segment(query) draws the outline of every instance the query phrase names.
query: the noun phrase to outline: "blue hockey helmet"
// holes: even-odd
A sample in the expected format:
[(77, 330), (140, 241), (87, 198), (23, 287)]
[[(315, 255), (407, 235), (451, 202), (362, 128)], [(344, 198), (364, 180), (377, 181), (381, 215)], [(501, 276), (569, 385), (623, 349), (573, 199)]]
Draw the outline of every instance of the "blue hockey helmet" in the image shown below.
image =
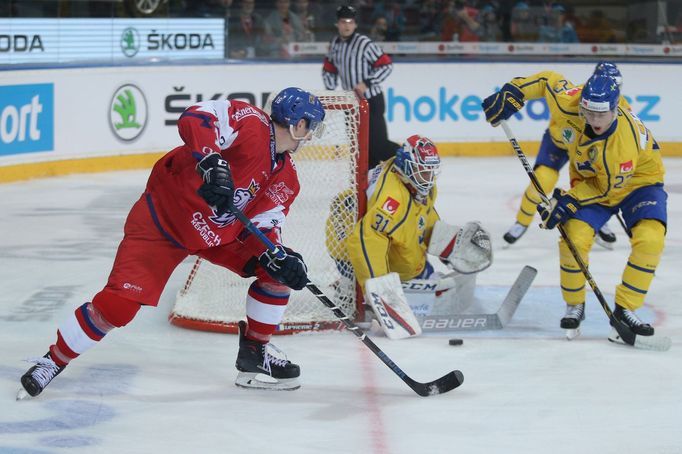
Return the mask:
[(623, 79), (621, 73), (615, 63), (607, 61), (600, 61), (595, 67), (593, 74), (598, 75), (606, 75), (611, 77), (615, 79), (617, 83), (619, 88), (622, 88)]
[(410, 185), (419, 193), (426, 196), (435, 184), (436, 177), (440, 172), (441, 161), (435, 144), (428, 138), (418, 135), (413, 135), (408, 138), (402, 146), (397, 150), (394, 165), (399, 175), (404, 182)]
[[(288, 87), (279, 92), (272, 102), (271, 111), (270, 116), (274, 122), (283, 126), (289, 126), (291, 131), (301, 119), (305, 119), (309, 130), (310, 134), (321, 135), (323, 123), (325, 116), (325, 112), (320, 100), (314, 95), (297, 87)], [(294, 137), (298, 140), (304, 139)]]
[(584, 85), (582, 91), (580, 105), (583, 109), (594, 112), (603, 112), (614, 111), (618, 106), (620, 95), (620, 90), (616, 81), (611, 76), (598, 74), (593, 74)]

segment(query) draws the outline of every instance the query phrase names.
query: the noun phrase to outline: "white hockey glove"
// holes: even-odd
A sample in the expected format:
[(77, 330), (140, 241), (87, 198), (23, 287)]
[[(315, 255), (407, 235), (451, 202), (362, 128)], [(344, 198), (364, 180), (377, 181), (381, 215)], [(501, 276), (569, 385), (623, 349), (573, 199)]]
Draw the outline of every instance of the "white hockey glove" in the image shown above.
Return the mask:
[(420, 335), (422, 331), (418, 321), (409, 306), (401, 285), (398, 273), (390, 273), (383, 276), (366, 280), (365, 286), (365, 300), (370, 305), (387, 337), (391, 339), (401, 339)]
[(427, 253), (437, 256), (450, 268), (460, 273), (465, 274), (477, 273), (489, 267), (492, 263), (492, 247), (489, 233), (482, 227), (478, 221), (469, 222), (463, 227), (453, 226), (441, 221), (436, 221), (432, 233)]

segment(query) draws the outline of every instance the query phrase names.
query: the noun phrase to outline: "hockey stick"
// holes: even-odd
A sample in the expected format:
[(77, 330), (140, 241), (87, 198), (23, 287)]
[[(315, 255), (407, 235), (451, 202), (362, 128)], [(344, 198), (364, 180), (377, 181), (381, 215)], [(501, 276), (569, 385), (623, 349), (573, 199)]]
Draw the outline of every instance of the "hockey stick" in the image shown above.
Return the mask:
[(632, 238), (632, 233), (625, 223), (621, 215), (620, 216), (620, 212), (617, 212), (615, 215), (621, 226), (628, 236), (628, 237)]
[[(671, 345), (671, 338), (663, 337), (657, 339), (650, 336), (638, 336), (624, 323), (615, 318), (612, 311), (575, 246), (566, 233), (562, 225), (560, 223), (557, 227), (563, 239), (597, 298), (599, 302), (614, 328), (623, 342), (629, 345), (645, 349), (665, 351), (669, 349)], [(534, 187), (544, 202), (548, 204), (549, 200), (543, 190), (531, 166), (521, 148), (516, 138), (505, 120), (501, 120), (500, 123), (517, 156), (521, 162)]]
[(464, 330), (468, 331), (481, 330), (495, 330), (504, 328), (512, 318), (524, 296), (530, 287), (537, 273), (535, 268), (525, 265), (496, 312), (491, 314), (450, 314), (417, 316), (423, 332), (450, 332), (454, 330)]
[[(357, 325), (350, 320), (346, 314), (337, 306), (315, 285), (308, 280), (306, 287), (315, 297), (331, 310), (337, 318), (385, 364), (413, 390), (419, 395), (424, 397), (448, 392), (463, 384), (463, 375), (461, 371), (455, 370), (433, 381), (425, 383), (417, 382), (410, 377), (396, 364), (368, 337), (361, 331)], [(256, 236), (268, 249), (272, 253), (281, 259), (286, 253), (274, 244), (245, 216), (243, 212), (235, 207), (229, 209), (249, 232)]]

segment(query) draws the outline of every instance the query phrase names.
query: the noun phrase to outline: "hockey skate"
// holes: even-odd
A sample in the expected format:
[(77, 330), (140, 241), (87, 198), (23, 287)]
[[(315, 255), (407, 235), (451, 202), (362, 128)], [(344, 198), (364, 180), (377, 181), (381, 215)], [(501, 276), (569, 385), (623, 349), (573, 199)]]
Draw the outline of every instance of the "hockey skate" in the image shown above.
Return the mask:
[(51, 381), (60, 373), (64, 370), (66, 366), (59, 366), (52, 360), (49, 352), (42, 357), (29, 360), (37, 365), (30, 368), (21, 378), (22, 389), (20, 389), (17, 395), (17, 400), (21, 400), (30, 396), (34, 397), (38, 396)]
[(560, 327), (566, 330), (566, 337), (569, 341), (580, 335), (580, 324), (585, 318), (585, 303), (574, 305), (567, 304), (566, 312), (560, 323)]
[(503, 236), (504, 241), (507, 243), (506, 247), (508, 247), (516, 242), (520, 238), (524, 235), (528, 228), (529, 227), (523, 225), (516, 221), (515, 223)]
[[(622, 307), (616, 304), (613, 313), (614, 318), (620, 321), (629, 327), (636, 335), (645, 336), (654, 336), (654, 329), (650, 324), (642, 322), (635, 313), (634, 311)], [(624, 343), (615, 329), (612, 329), (612, 331), (608, 338), (611, 342), (620, 343)]]
[(614, 244), (616, 241), (616, 236), (614, 232), (609, 228), (607, 224), (604, 224), (599, 230), (595, 236), (595, 242), (602, 247), (609, 250), (614, 250)]
[[(245, 337), (247, 325), (245, 321), (239, 321), (239, 350), (236, 362), (236, 367), (239, 372), (235, 384), (240, 387), (273, 390), (294, 390), (300, 387), (298, 379), (300, 372), (299, 366), (280, 356), (284, 356), (283, 352), (270, 343), (264, 344), (250, 340)], [(270, 351), (276, 352), (279, 356), (273, 356)]]

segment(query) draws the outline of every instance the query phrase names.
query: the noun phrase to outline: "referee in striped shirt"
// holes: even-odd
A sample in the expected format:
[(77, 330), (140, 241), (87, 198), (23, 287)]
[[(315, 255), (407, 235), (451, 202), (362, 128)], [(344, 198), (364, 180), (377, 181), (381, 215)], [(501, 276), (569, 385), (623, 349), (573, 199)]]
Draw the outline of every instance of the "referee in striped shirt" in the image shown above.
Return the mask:
[(337, 86), (340, 77), (342, 89), (355, 91), (360, 97), (366, 98), (369, 106), (369, 169), (375, 166), (381, 161), (394, 157), (399, 145), (388, 140), (386, 123), (384, 118), (385, 108), (385, 100), (381, 85), (392, 72), (393, 66), (390, 56), (384, 53), (382, 49), (367, 36), (357, 33), (356, 10), (351, 6), (339, 6), (336, 11), (338, 35), (331, 40), (329, 52), (324, 61), (322, 75), (325, 88), (333, 91)]

